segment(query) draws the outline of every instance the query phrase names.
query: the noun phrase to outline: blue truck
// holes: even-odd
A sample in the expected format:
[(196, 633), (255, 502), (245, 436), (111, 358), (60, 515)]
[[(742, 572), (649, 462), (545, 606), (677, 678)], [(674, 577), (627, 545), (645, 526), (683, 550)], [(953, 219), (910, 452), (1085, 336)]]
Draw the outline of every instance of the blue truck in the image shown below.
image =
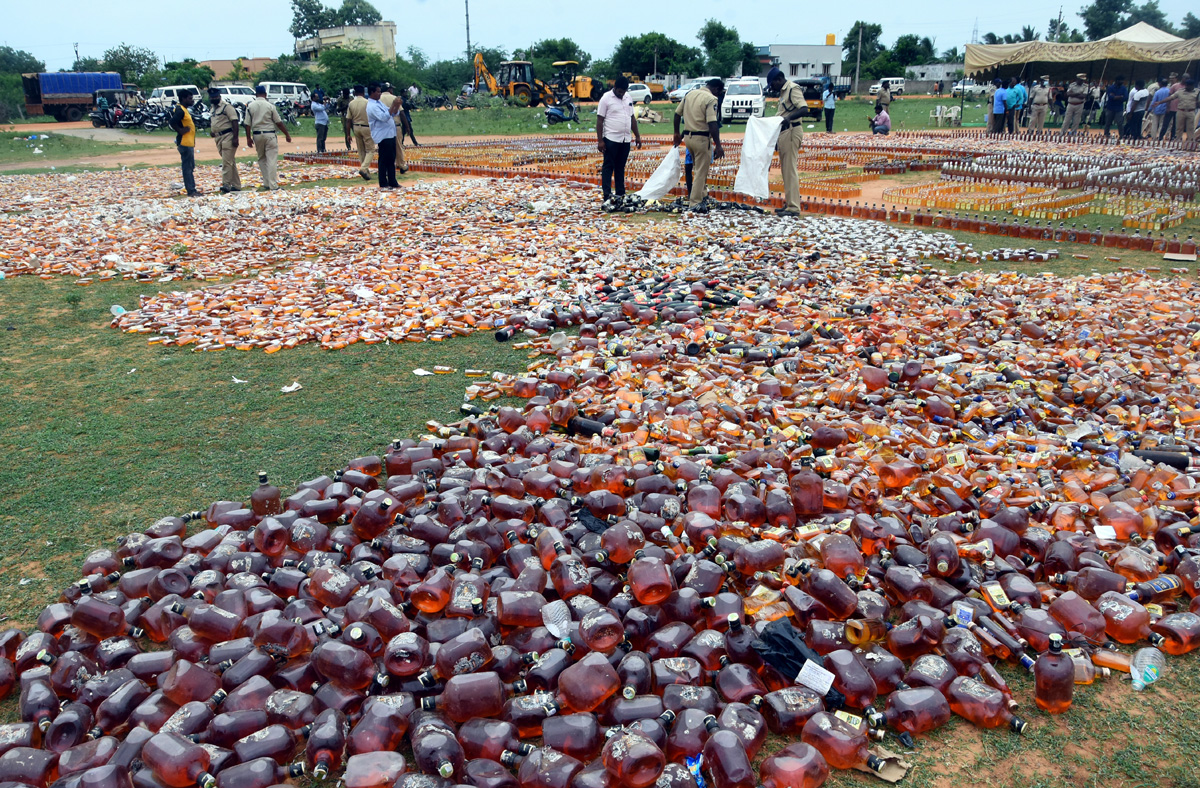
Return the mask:
[(84, 119), (94, 106), (96, 92), (100, 90), (119, 90), (123, 88), (120, 74), (113, 72), (52, 72), (44, 73), (23, 74), (22, 79), (25, 95), (25, 108), (27, 115), (50, 115), (60, 122), (74, 122)]

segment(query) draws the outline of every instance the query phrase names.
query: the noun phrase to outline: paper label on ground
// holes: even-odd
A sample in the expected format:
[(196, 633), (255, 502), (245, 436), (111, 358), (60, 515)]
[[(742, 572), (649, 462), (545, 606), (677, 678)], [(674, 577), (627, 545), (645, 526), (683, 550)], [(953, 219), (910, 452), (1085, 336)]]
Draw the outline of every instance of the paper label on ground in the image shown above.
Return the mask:
[(796, 678), (796, 682), (824, 695), (830, 690), (834, 679), (834, 674), (810, 660), (806, 661)]

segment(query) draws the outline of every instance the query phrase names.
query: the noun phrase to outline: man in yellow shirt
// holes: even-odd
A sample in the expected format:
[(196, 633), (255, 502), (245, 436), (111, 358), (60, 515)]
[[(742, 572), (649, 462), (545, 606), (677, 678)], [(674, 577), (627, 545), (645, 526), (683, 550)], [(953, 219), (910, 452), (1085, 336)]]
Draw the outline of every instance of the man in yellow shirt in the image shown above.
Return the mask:
[(724, 95), (724, 82), (714, 77), (703, 87), (693, 89), (686, 94), (676, 110), (674, 120), (674, 146), (678, 147), (686, 139), (686, 147), (693, 160), (693, 181), (689, 199), (689, 207), (700, 212), (707, 212), (707, 208), (700, 208), (707, 195), (706, 182), (711, 161), (723, 158), (724, 154), (719, 135), (718, 110), (719, 101)]
[(176, 132), (176, 145), (181, 157), (182, 176), (187, 196), (194, 197), (202, 194), (196, 189), (194, 178), (195, 156), (195, 125), (188, 109), (193, 104), (193, 94), (188, 90), (183, 90), (179, 97), (179, 103), (175, 105), (169, 119), (169, 127)]
[(246, 130), (247, 146), (255, 148), (264, 185), (260, 190), (278, 190), (277, 165), (278, 151), (277, 132), (282, 132), (289, 143), (293, 141), (276, 107), (266, 99), (266, 87), (260, 84), (256, 88), (256, 98), (246, 108), (243, 124)]

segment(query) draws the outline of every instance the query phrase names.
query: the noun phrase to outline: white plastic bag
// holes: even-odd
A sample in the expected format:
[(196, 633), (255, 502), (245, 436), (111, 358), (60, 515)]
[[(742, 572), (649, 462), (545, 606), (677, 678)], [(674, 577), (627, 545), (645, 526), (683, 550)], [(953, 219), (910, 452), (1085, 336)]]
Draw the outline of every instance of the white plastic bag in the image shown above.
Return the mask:
[(666, 155), (655, 171), (637, 193), (639, 197), (647, 201), (660, 199), (668, 194), (679, 182), (681, 171), (681, 148), (672, 148)]
[(782, 116), (772, 116), (767, 118), (749, 117), (742, 147), (741, 158), (734, 184), (734, 191), (760, 199), (766, 199), (769, 195), (768, 173), (780, 131)]

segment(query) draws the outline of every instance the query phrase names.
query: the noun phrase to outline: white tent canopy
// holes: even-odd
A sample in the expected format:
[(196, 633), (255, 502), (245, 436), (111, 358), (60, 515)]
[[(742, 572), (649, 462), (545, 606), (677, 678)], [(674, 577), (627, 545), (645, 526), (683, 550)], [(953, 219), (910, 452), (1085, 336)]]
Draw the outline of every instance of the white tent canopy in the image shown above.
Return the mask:
[(1127, 28), (1100, 39), (1100, 41), (1107, 41), (1114, 40), (1132, 43), (1151, 44), (1162, 44), (1183, 41), (1184, 39), (1153, 27), (1142, 20)]
[(1086, 72), (1098, 78), (1103, 74), (1123, 73), (1132, 78), (1131, 72), (1141, 72), (1151, 77), (1161, 71), (1195, 71), (1193, 64), (1200, 60), (1200, 38), (1185, 40), (1140, 22), (1128, 28), (1098, 41), (1079, 43), (1062, 43), (1039, 41), (990, 45), (966, 44), (965, 70), (968, 75), (991, 73), (1004, 76), (1049, 74), (1056, 79), (1073, 77), (1076, 72)]

